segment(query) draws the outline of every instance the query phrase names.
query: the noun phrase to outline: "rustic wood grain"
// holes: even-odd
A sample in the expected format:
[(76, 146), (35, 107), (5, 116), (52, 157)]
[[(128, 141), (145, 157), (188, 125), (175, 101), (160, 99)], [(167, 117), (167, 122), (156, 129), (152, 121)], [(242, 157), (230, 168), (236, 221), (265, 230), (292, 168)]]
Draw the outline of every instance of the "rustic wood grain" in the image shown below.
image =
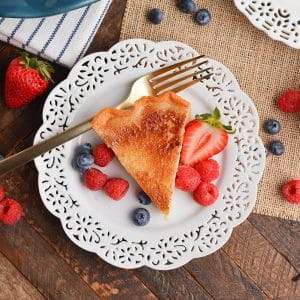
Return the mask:
[(184, 268), (190, 272), (193, 276), (206, 290), (214, 299), (264, 299), (266, 296), (263, 291), (256, 286), (238, 267), (223, 251), (219, 251), (211, 255), (203, 258), (193, 260), (184, 267)]
[(72, 271), (72, 270), (55, 252), (41, 237), (31, 226), (21, 219), (17, 226), (0, 226), (0, 250), (9, 260), (13, 262), (16, 267), (45, 297), (55, 299), (97, 299), (97, 296), (88, 285), (84, 284), (80, 277)]
[(1, 299), (10, 300), (16, 299), (23, 300), (40, 300), (44, 298), (39, 292), (20, 272), (9, 262), (7, 258), (0, 253), (0, 295)]
[(278, 252), (250, 222), (246, 221), (234, 230), (229, 242), (222, 248), (228, 255), (259, 288), (262, 289), (267, 296), (273, 299), (300, 299), (300, 281), (293, 281), (293, 279), (298, 273), (296, 269)]
[(300, 272), (300, 222), (298, 222), (265, 216), (263, 217), (257, 214), (250, 214), (249, 221), (275, 248), (295, 267), (299, 274)]

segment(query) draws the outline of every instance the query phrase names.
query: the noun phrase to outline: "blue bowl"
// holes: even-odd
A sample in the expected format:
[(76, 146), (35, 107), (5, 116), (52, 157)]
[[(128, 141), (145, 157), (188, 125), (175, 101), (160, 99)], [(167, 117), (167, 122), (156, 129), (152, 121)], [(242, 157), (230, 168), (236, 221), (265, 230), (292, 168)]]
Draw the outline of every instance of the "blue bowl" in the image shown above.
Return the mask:
[(42, 17), (49, 16), (62, 13), (85, 6), (94, 3), (100, 0), (37, 0), (0, 0), (0, 17), (25, 18), (29, 18)]

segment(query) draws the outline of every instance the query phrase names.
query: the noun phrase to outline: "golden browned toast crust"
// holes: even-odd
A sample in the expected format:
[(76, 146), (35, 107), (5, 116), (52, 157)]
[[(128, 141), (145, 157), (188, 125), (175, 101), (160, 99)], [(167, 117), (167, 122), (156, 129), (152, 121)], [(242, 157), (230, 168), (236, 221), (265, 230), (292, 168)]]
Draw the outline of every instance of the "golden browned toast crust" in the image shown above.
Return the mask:
[(178, 166), (184, 131), (185, 126), (190, 114), (190, 104), (172, 92), (167, 92), (157, 97), (151, 96), (143, 97), (136, 102), (132, 110), (119, 110), (111, 108), (105, 108), (99, 112), (92, 122), (93, 127), (107, 145), (112, 148), (121, 163), (125, 168), (134, 178), (143, 190), (151, 199), (165, 214), (169, 213), (171, 198), (175, 183), (175, 178)]

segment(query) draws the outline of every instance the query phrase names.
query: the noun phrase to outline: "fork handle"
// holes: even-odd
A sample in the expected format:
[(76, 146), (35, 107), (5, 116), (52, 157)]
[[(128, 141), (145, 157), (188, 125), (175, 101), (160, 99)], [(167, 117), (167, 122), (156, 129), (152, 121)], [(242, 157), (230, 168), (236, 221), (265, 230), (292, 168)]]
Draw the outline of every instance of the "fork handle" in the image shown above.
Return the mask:
[(52, 137), (28, 148), (5, 159), (0, 162), (0, 176), (29, 162), (40, 155), (68, 141), (91, 129), (92, 127), (91, 120), (89, 120), (68, 129), (61, 133), (59, 133)]

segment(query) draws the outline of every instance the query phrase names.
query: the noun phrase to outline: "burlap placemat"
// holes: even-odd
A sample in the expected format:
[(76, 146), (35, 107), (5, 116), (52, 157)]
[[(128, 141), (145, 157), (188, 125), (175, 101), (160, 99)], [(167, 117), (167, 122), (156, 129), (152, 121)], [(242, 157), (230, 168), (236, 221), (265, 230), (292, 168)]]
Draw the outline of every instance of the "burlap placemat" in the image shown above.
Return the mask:
[[(279, 120), (282, 126), (282, 130), (276, 137), (265, 134), (262, 129), (260, 133), (265, 144), (274, 139), (282, 140), (286, 148), (285, 154), (280, 157), (269, 155), (263, 177), (260, 183), (256, 206), (254, 211), (258, 213), (300, 221), (300, 205), (290, 204), (283, 199), (281, 192), (281, 185), (291, 179), (300, 179), (300, 122), (299, 115), (281, 113), (276, 106), (276, 99), (283, 92), (290, 88), (300, 89), (300, 50), (293, 49), (281, 43), (272, 40), (262, 32), (252, 26), (245, 16), (236, 9), (232, 0), (220, 0), (196, 1), (199, 7), (205, 7), (209, 9), (213, 16), (212, 22), (207, 26), (200, 26), (194, 21), (192, 16), (180, 12), (176, 7), (176, 0), (146, 0), (140, 1), (128, 0), (122, 26), (121, 39), (136, 38), (143, 38), (157, 41), (168, 40), (175, 40), (185, 42), (199, 51), (223, 63), (234, 73), (243, 91), (247, 93), (256, 105), (260, 117), (261, 125), (267, 118), (273, 118)], [(151, 25), (146, 18), (147, 11), (155, 7), (161, 8), (167, 16), (161, 25)]]

